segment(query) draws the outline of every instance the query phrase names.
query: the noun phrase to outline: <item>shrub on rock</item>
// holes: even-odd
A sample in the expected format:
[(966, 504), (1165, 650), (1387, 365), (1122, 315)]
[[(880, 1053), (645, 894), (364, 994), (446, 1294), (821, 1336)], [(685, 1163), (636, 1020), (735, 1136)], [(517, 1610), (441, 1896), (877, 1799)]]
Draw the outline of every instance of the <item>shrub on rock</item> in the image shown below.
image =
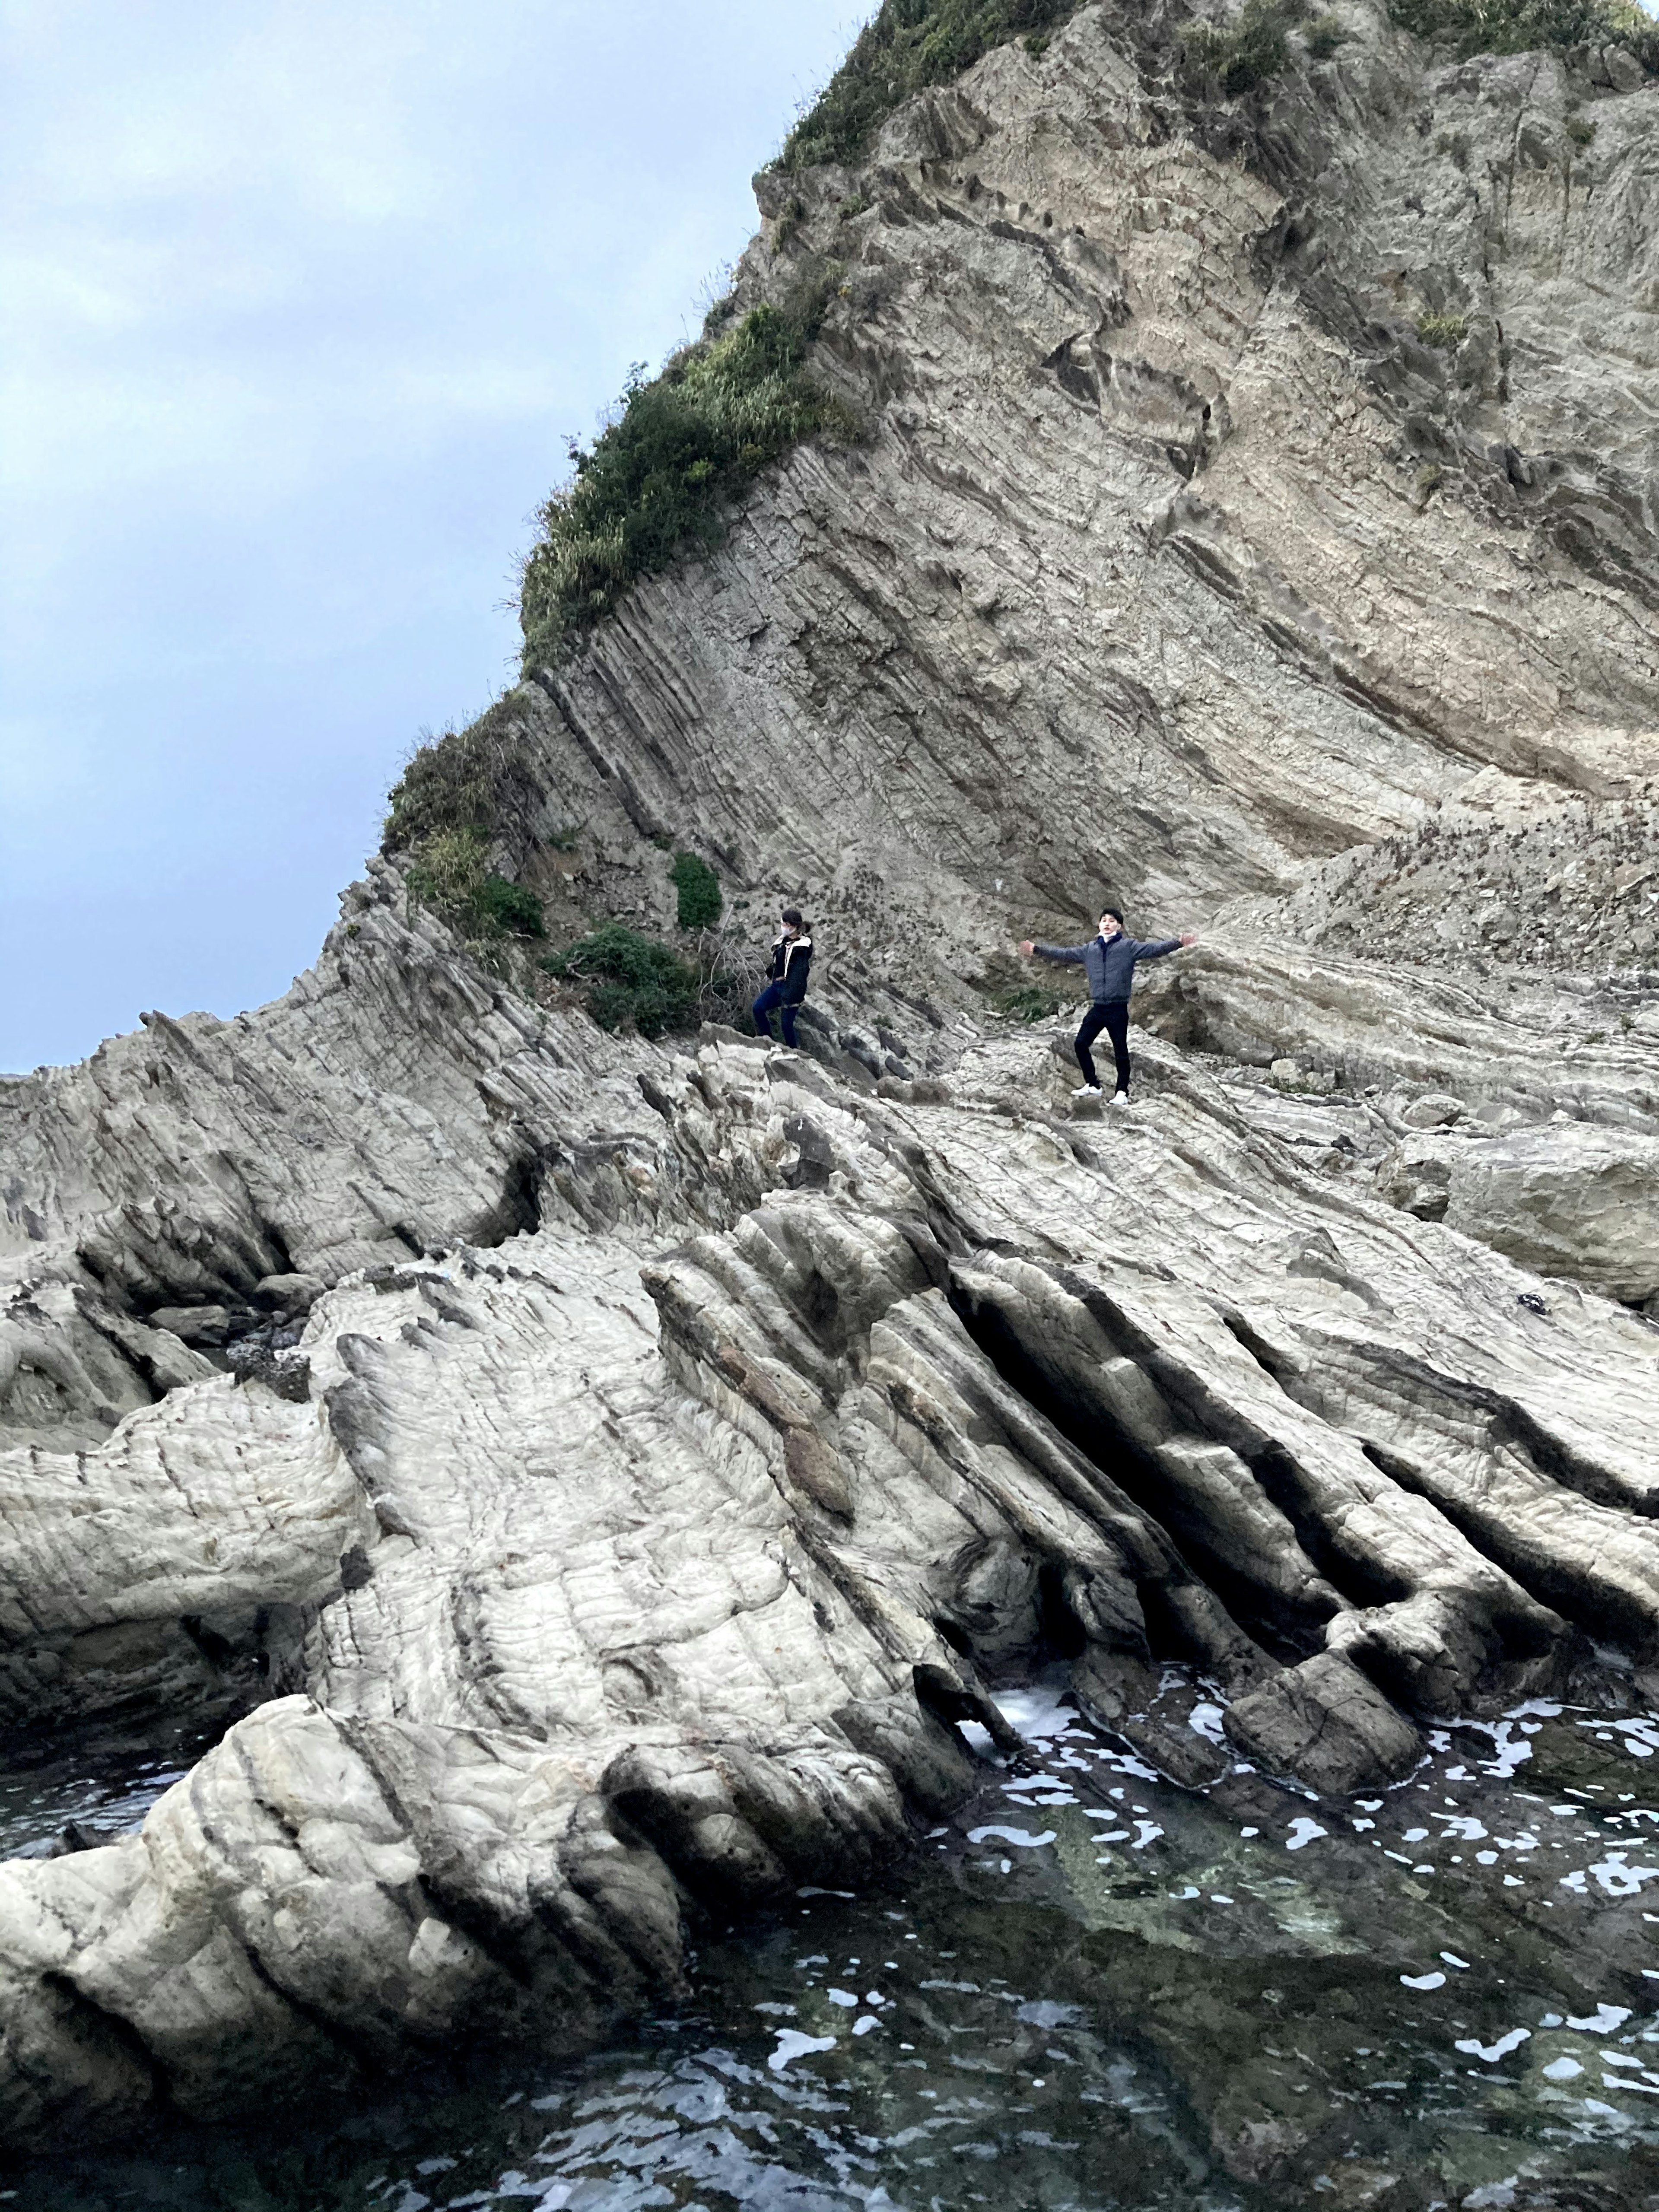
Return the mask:
[(642, 1036), (655, 1038), (668, 1030), (690, 1026), (696, 1018), (700, 983), (696, 972), (668, 947), (613, 921), (602, 925), (563, 952), (543, 960), (543, 969), (560, 980), (584, 986), (586, 1011), (599, 1027), (613, 1032), (630, 1024)]

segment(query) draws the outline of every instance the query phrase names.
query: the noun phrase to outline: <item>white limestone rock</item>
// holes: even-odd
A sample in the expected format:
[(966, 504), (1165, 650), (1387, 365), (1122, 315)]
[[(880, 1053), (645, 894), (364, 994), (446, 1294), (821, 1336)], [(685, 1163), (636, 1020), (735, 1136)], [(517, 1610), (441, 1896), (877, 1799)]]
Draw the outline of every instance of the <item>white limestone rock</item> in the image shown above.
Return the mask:
[(1477, 1237), (1540, 1273), (1566, 1276), (1627, 1304), (1641, 1304), (1659, 1291), (1659, 1138), (1579, 1123), (1518, 1132), (1473, 1146), (1450, 1173), (1445, 1218), (1449, 1225)]

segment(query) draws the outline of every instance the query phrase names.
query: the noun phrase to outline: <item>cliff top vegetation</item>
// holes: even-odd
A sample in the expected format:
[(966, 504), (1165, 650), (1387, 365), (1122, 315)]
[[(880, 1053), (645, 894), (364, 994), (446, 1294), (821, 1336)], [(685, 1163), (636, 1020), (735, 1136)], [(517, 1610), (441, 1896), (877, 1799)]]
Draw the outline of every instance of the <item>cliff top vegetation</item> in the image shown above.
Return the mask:
[[(793, 173), (827, 161), (854, 165), (866, 155), (881, 124), (904, 100), (920, 90), (951, 81), (992, 49), (1020, 36), (1036, 50), (1078, 11), (1084, 0), (885, 0), (855, 40), (848, 58), (788, 134), (777, 166)], [(1389, 0), (1395, 21), (1422, 38), (1455, 40), (1461, 55), (1613, 44), (1626, 48), (1651, 72), (1659, 73), (1659, 25), (1631, 0)], [(1253, 36), (1254, 58), (1220, 87), (1225, 97), (1236, 97), (1283, 67), (1289, 56), (1282, 30), (1310, 9), (1267, 0), (1248, 0), (1245, 24), (1224, 17), (1212, 25), (1196, 18), (1191, 28), (1200, 36), (1236, 40), (1242, 31)], [(1334, 51), (1328, 33), (1322, 55)]]
[(586, 451), (572, 446), (573, 477), (540, 510), (541, 535), (526, 560), (520, 593), (526, 674), (560, 664), (634, 580), (666, 567), (688, 545), (717, 541), (723, 507), (787, 448), (817, 429), (852, 427), (845, 410), (805, 371), (805, 352), (819, 330), (828, 288), (821, 281), (781, 305), (757, 305), (725, 334), (708, 336), (674, 356), (655, 379), (636, 368), (615, 417)]

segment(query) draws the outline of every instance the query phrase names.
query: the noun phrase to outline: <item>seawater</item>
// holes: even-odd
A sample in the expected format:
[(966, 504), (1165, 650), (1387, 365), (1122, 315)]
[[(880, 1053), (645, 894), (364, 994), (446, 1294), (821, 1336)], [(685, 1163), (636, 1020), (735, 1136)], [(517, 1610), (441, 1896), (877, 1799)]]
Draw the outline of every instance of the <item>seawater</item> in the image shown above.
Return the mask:
[[(799, 1891), (768, 1920), (702, 1941), (690, 2001), (577, 2063), (467, 2059), (241, 2129), (161, 2126), (115, 2154), (60, 2155), (0, 2179), (0, 2200), (37, 2212), (434, 2212), (495, 2205), (599, 2212), (660, 2207), (1080, 2212), (1279, 2212), (1302, 2206), (1417, 2212), (1659, 2206), (1659, 1720), (1639, 1707), (1628, 1678), (1605, 1669), (1565, 1701), (1538, 1700), (1497, 1720), (1435, 1729), (1428, 1758), (1407, 1780), (1357, 1799), (1312, 1799), (1237, 1765), (1206, 1792), (1178, 1790), (1077, 1714), (1056, 1676), (1000, 1696), (1027, 1743), (1024, 1760), (985, 1763), (983, 1789), (876, 1892)], [(112, 1826), (133, 1821), (170, 1769), (155, 1746), (100, 1784), (73, 1762), (0, 1783), (5, 1847), (41, 1846), (66, 1802)], [(1220, 1700), (1188, 1668), (1164, 1671), (1159, 1712), (1219, 1741)]]

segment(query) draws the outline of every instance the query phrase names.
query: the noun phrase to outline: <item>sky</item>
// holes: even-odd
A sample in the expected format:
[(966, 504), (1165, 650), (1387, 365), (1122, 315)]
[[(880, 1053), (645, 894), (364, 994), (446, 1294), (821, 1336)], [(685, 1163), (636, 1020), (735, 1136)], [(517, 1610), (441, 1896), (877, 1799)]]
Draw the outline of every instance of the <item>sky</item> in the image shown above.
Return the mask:
[(0, 1071), (76, 1060), (150, 1008), (229, 1014), (279, 994), (311, 961), (378, 834), (386, 791), (421, 735), (471, 719), (512, 678), (518, 632), (507, 602), (537, 505), (567, 472), (567, 440), (591, 436), (629, 374), (690, 337), (757, 223), (749, 180), (848, 46), (866, 8), (844, 0), (0, 0)]

